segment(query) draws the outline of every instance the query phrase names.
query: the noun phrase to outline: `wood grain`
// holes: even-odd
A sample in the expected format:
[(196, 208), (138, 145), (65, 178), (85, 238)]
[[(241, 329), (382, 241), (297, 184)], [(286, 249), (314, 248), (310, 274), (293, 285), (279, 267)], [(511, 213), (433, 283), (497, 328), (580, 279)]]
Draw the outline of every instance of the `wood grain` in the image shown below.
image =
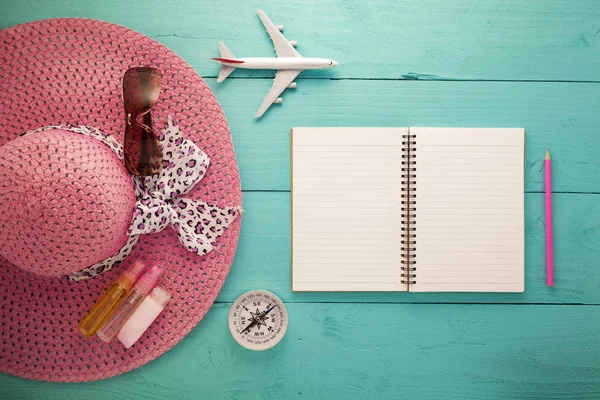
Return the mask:
[(246, 350), (233, 341), (225, 322), (229, 304), (215, 305), (198, 327), (172, 350), (151, 363), (127, 374), (107, 380), (80, 384), (52, 384), (22, 380), (7, 376), (0, 377), (0, 392), (12, 400), (42, 399), (46, 400), (81, 399), (149, 399), (156, 400), (179, 399), (359, 399), (540, 399), (596, 399), (600, 397), (600, 333), (593, 321), (600, 319), (600, 308), (593, 306), (555, 306), (347, 304), (292, 304), (287, 305), (291, 320), (286, 337), (274, 350), (257, 353)]
[[(557, 0), (544, 2), (543, 6), (534, 1), (522, 0), (487, 1), (469, 0), (372, 1), (306, 0), (273, 3), (267, 0), (244, 2), (232, 0), (219, 1), (218, 6), (193, 0), (156, 0), (140, 2), (113, 0), (105, 0), (100, 3), (94, 0), (20, 0), (0, 0), (1, 27), (38, 19), (69, 16), (100, 19), (128, 26), (164, 43), (185, 59), (203, 76), (216, 76), (219, 68), (209, 59), (218, 55), (217, 40), (223, 40), (237, 56), (273, 56), (272, 45), (256, 14), (256, 8), (263, 8), (275, 24), (284, 24), (286, 37), (299, 42), (298, 50), (304, 55), (333, 58), (340, 62), (340, 66), (330, 71), (306, 73), (304, 77), (323, 78), (412, 79), (437, 80), (455, 79), (466, 80), (535, 80), (600, 81), (598, 56), (600, 49), (600, 7), (592, 0)], [(269, 71), (234, 72), (233, 77), (260, 76), (273, 76)]]
[(526, 280), (524, 293), (328, 293), (311, 293), (291, 292), (290, 247), (290, 204), (289, 193), (244, 193), (244, 211), (241, 234), (236, 257), (229, 276), (217, 299), (220, 302), (231, 302), (243, 292), (260, 287), (269, 288), (285, 301), (308, 303), (313, 302), (340, 302), (445, 303), (461, 303), (600, 304), (600, 271), (597, 260), (600, 247), (600, 195), (578, 194), (555, 194), (554, 199), (554, 231), (556, 288), (546, 287), (545, 274), (545, 261), (544, 194), (525, 194)]
[(289, 129), (296, 126), (439, 126), (524, 127), (526, 131), (526, 152), (525, 191), (530, 192), (543, 191), (543, 172), (541, 168), (546, 149), (551, 149), (553, 160), (553, 190), (559, 192), (600, 192), (600, 144), (600, 117), (600, 92), (598, 84), (572, 83), (459, 82), (356, 81), (352, 80), (332, 81), (300, 80), (297, 89), (288, 90), (283, 96), (284, 104), (272, 106), (263, 119), (255, 122), (252, 117), (271, 84), (268, 80), (235, 80), (217, 84), (213, 78), (208, 80), (224, 110), (230, 125), (238, 157), (243, 190), (289, 190), (290, 163), (289, 144)]

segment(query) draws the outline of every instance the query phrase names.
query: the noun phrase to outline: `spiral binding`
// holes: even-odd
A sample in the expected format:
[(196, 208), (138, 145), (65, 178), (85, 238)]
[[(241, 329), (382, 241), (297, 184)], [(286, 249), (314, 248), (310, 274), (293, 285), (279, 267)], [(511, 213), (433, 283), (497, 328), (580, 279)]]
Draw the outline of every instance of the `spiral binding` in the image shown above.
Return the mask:
[(407, 285), (416, 284), (416, 229), (415, 225), (416, 213), (416, 147), (416, 136), (409, 134), (402, 136), (403, 142), (401, 168), (402, 187), (401, 190), (401, 217), (403, 221), (403, 225), (401, 229), (401, 283)]

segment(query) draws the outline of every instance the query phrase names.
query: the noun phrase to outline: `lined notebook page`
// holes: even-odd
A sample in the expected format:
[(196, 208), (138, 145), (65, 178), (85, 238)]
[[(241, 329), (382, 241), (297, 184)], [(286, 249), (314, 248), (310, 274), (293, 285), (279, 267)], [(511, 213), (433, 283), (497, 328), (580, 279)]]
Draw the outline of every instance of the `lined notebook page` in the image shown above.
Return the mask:
[(293, 128), (292, 136), (292, 290), (299, 291), (403, 291), (407, 288), (400, 283), (401, 173), (402, 135), (408, 134), (407, 128)]
[(410, 291), (508, 292), (524, 292), (524, 129), (442, 128), (410, 128), (410, 133), (416, 137), (416, 221), (416, 284), (410, 286)]

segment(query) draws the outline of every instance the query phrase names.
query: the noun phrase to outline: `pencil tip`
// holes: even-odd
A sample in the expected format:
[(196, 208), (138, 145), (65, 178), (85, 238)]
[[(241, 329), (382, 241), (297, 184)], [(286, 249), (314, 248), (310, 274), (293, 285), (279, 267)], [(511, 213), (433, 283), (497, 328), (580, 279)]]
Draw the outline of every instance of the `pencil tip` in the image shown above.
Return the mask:
[(546, 152), (545, 159), (549, 159), (551, 158), (550, 155), (549, 151), (547, 149)]

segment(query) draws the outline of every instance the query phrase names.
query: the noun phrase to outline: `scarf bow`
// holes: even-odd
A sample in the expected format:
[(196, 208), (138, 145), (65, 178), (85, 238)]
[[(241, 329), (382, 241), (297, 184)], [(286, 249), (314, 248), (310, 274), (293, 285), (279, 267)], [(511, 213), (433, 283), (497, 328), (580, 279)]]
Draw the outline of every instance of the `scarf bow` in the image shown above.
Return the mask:
[(174, 125), (170, 116), (165, 129), (158, 137), (163, 149), (164, 160), (162, 173), (149, 177), (134, 177), (136, 192), (138, 198), (129, 232), (129, 236), (156, 233), (170, 225), (177, 235), (179, 240), (188, 250), (197, 254), (204, 255), (211, 251), (226, 227), (239, 215), (239, 207), (220, 207), (201, 201), (182, 197), (187, 193), (204, 177), (210, 162), (209, 157), (192, 142), (183, 138), (178, 126)]

